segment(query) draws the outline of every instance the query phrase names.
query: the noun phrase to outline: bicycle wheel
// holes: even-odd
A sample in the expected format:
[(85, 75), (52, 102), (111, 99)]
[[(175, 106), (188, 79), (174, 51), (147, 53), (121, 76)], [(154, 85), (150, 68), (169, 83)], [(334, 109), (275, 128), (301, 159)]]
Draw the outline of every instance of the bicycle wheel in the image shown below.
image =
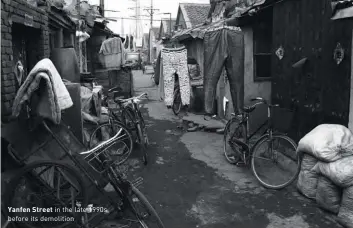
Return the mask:
[(128, 129), (128, 130), (133, 131), (137, 130), (136, 129), (135, 124), (135, 115), (133, 109), (130, 107), (125, 107), (123, 111), (122, 112), (122, 118), (123, 122)]
[(156, 228), (164, 228), (163, 222), (161, 220), (158, 214), (152, 206), (147, 199), (136, 187), (132, 186), (132, 192), (129, 198), (130, 203), (131, 207), (130, 209), (133, 214), (137, 217), (137, 220), (135, 224), (137, 226), (131, 226), (129, 227), (133, 227)]
[(182, 105), (181, 97), (180, 92), (181, 91), (177, 91), (176, 93), (175, 91), (173, 102), (172, 109), (175, 115), (178, 115), (180, 112)]
[(90, 145), (89, 145), (91, 149), (103, 142), (111, 138), (121, 129), (123, 129), (118, 139), (110, 146), (106, 150), (107, 152), (117, 165), (124, 163), (129, 157), (133, 149), (133, 142), (131, 134), (122, 123), (115, 121), (110, 122), (112, 123), (106, 123), (101, 125), (97, 127), (91, 135), (90, 140)]
[[(84, 209), (87, 205), (87, 199), (86, 190), (82, 178), (77, 170), (66, 164), (60, 162), (48, 161), (39, 161), (30, 164), (21, 169), (16, 176), (12, 179), (8, 185), (9, 189), (6, 195), (5, 200), (6, 208), (10, 207), (15, 209), (22, 208), (25, 210), (12, 211), (12, 210), (7, 211), (9, 217), (14, 218), (28, 219), (28, 221), (19, 221), (13, 222), (22, 227), (46, 227), (50, 228), (75, 227), (81, 227), (80, 223), (81, 219), (82, 213), (76, 212), (74, 208), (78, 207), (79, 202)], [(48, 211), (38, 211), (44, 208)], [(38, 208), (39, 210), (34, 211), (33, 208)]]
[(259, 139), (255, 145), (253, 150), (253, 154), (251, 160), (252, 170), (255, 176), (262, 185), (267, 188), (272, 189), (281, 189), (291, 184), (297, 177), (299, 173), (300, 169), (300, 158), (296, 152), (297, 146), (295, 142), (287, 136), (281, 135), (273, 135), (271, 141), (268, 135), (265, 135)]
[(231, 118), (226, 125), (224, 132), (223, 147), (225, 157), (230, 164), (237, 164), (241, 159), (242, 151), (242, 147), (235, 143), (234, 139), (237, 138), (235, 139), (241, 140), (245, 142), (246, 134), (246, 130), (244, 125), (239, 122), (241, 121), (235, 118)]

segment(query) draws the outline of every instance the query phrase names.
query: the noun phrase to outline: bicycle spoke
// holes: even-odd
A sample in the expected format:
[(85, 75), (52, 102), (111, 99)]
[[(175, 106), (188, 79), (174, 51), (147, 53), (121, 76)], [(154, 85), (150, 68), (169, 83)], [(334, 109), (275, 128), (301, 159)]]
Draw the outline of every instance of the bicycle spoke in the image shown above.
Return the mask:
[(266, 187), (274, 189), (279, 189), (284, 187), (292, 183), (297, 176), (300, 169), (300, 162), (297, 156), (296, 151), (296, 144), (286, 136), (273, 136), (270, 142), (268, 138), (263, 138), (257, 145), (254, 149), (252, 160), (252, 169), (255, 176), (260, 182), (260, 183)]

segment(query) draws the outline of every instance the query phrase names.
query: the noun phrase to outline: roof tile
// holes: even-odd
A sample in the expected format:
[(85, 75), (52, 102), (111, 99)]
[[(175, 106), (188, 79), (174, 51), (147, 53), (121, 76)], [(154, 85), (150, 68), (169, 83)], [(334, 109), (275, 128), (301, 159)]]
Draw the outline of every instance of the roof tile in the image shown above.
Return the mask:
[(208, 16), (209, 11), (211, 7), (210, 4), (206, 4), (188, 3), (180, 3), (180, 7), (183, 7), (187, 15), (186, 15), (188, 19), (189, 19), (192, 26), (193, 27), (197, 25), (201, 24), (205, 22)]

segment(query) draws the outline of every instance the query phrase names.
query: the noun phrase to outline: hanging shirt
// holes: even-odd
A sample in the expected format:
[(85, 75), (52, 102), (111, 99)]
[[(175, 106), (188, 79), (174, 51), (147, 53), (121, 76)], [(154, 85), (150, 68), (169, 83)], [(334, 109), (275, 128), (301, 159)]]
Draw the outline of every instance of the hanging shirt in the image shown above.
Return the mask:
[(112, 69), (110, 68), (116, 69), (120, 69), (123, 64), (125, 64), (125, 50), (122, 42), (120, 38), (118, 37), (114, 37), (108, 39), (103, 42), (100, 49), (99, 54), (102, 55), (103, 64), (105, 68)]

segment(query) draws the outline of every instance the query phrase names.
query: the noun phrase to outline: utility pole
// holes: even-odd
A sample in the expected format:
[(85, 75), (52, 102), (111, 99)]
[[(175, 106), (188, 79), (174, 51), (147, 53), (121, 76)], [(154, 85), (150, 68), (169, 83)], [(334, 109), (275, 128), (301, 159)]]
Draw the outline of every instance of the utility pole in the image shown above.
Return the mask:
[(100, 0), (100, 6), (102, 13), (102, 17), (104, 17), (105, 13), (104, 14), (105, 9), (104, 4), (104, 0)]
[(154, 9), (153, 6), (153, 0), (151, 0), (151, 4), (150, 8), (146, 8), (143, 10), (145, 10), (149, 13), (150, 17), (150, 26), (152, 30), (153, 27), (153, 19), (154, 11), (159, 11), (159, 9)]
[(124, 29), (124, 18), (121, 18), (121, 30), (122, 36), (125, 36)]

